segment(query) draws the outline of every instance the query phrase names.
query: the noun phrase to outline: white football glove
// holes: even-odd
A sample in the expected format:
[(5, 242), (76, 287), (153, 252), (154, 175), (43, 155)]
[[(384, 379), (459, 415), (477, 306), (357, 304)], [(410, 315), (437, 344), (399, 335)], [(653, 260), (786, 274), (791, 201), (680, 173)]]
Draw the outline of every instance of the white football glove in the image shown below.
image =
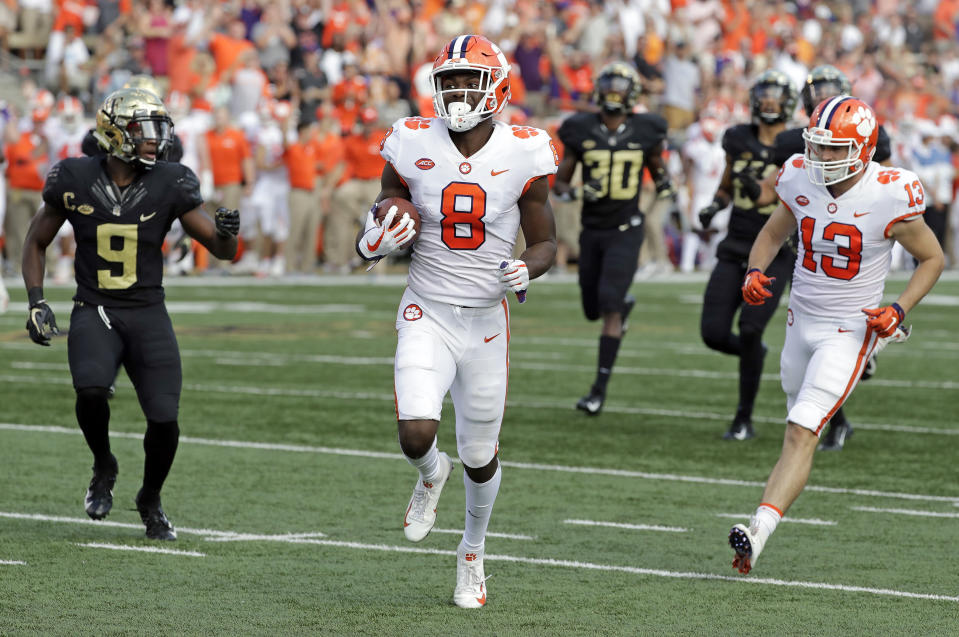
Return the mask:
[(530, 281), (528, 269), (526, 263), (521, 260), (511, 260), (501, 264), (500, 269), (500, 281), (507, 292), (511, 291), (518, 294), (526, 291), (529, 286)]
[(388, 255), (409, 241), (413, 239), (416, 234), (413, 219), (405, 212), (394, 228), (390, 227), (398, 210), (397, 206), (392, 206), (379, 226), (375, 226), (367, 231), (359, 241), (358, 248), (363, 257), (368, 260), (379, 259)]

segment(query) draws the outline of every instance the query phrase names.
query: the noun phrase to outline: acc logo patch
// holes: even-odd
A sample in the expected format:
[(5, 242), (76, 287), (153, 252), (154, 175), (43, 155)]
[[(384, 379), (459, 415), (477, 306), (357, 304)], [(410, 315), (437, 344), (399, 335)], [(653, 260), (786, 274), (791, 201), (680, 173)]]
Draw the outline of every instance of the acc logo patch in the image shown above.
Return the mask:
[(796, 203), (801, 206), (805, 206), (809, 204), (809, 199), (803, 195), (800, 195), (795, 198)]
[(589, 149), (593, 148), (596, 146), (596, 142), (594, 140), (588, 139), (583, 141), (582, 146), (583, 148), (588, 150)]
[(467, 162), (463, 162), (459, 165), (459, 169), (460, 173), (465, 175), (471, 172), (471, 165)]
[(77, 207), (77, 211), (81, 214), (85, 215), (89, 215), (93, 213), (94, 209), (92, 205), (87, 204), (83, 204)]
[(423, 314), (421, 309), (418, 305), (414, 304), (409, 304), (404, 310), (403, 315), (405, 320), (409, 321), (413, 321), (417, 320), (421, 318)]
[(834, 214), (838, 211), (838, 207), (835, 203), (831, 202), (827, 205), (827, 212), (830, 214)]
[(416, 161), (415, 164), (416, 167), (422, 170), (429, 170), (435, 166), (435, 162), (428, 158), (424, 157)]

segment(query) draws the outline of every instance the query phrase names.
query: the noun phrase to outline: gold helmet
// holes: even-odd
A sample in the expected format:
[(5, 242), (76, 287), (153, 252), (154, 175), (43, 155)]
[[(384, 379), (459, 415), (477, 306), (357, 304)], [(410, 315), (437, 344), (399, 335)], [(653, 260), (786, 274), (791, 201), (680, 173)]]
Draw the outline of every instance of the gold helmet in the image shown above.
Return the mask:
[[(108, 95), (96, 115), (96, 125), (94, 136), (101, 147), (109, 153), (127, 163), (134, 163), (148, 169), (155, 165), (156, 158), (163, 155), (173, 139), (173, 124), (162, 101), (152, 92), (136, 88), (122, 88)], [(137, 154), (137, 144), (154, 139), (158, 145), (152, 157), (144, 157)]]
[(613, 62), (602, 68), (596, 79), (592, 100), (606, 112), (630, 113), (639, 98), (641, 87), (641, 82), (639, 74), (630, 64), (623, 62)]
[(128, 81), (124, 84), (122, 88), (135, 88), (147, 90), (162, 98), (163, 94), (159, 84), (156, 79), (148, 75), (142, 74), (130, 76)]

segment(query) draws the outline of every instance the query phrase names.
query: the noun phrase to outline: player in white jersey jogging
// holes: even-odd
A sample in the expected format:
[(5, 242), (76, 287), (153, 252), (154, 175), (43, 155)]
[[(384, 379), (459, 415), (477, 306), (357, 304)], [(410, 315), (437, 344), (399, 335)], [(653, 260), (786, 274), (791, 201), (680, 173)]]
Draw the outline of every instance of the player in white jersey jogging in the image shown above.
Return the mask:
[[(935, 236), (924, 221), (925, 195), (921, 183), (910, 170), (887, 169), (871, 161), (876, 148), (878, 123), (870, 106), (850, 96), (834, 96), (819, 103), (804, 134), (806, 155), (793, 155), (781, 168), (776, 186), (781, 203), (759, 233), (749, 254), (749, 269), (742, 288), (746, 303), (761, 304), (770, 296), (770, 279), (763, 274), (784, 241), (799, 228), (799, 242), (787, 315), (786, 337), (781, 358), (781, 380), (787, 399), (787, 425), (782, 452), (766, 483), (761, 502), (748, 524), (736, 524), (729, 533), (729, 542), (735, 553), (733, 567), (748, 574), (775, 527), (806, 485), (821, 430), (859, 382), (863, 367), (880, 339), (895, 336), (906, 314), (931, 290), (945, 266), (943, 253)], [(894, 241), (899, 243), (918, 260), (918, 266), (894, 304), (880, 307)]]
[[(506, 293), (525, 291), (531, 280), (547, 272), (556, 258), (555, 224), (549, 203), (547, 176), (556, 172), (559, 160), (549, 136), (542, 130), (493, 120), (509, 101), (509, 65), (499, 47), (480, 35), (461, 35), (449, 42), (435, 61), (431, 74), (437, 118), (402, 118), (387, 132), (380, 149), (385, 162), (378, 201), (394, 196), (412, 200), (421, 217), (421, 229), (416, 235), (407, 287), (399, 306), (396, 322), (398, 337), (394, 375), (399, 441), (403, 453), (419, 473), (404, 519), (405, 536), (414, 543), (423, 540), (434, 526), (438, 498), (454, 467), (448, 454), (438, 451), (436, 440), (443, 398), (449, 391), (454, 404), (457, 451), (465, 470), (466, 507), (465, 531), (457, 551), (457, 575), (453, 602), (464, 608), (481, 608), (487, 600), (483, 562), (487, 526), (502, 476), (498, 460), (498, 437), (504, 413), (508, 374), (509, 316)], [(414, 234), (408, 214), (390, 231), (395, 209), (378, 226), (370, 213), (356, 249), (367, 260), (381, 259)], [(518, 261), (510, 259), (519, 226), (528, 246)]]

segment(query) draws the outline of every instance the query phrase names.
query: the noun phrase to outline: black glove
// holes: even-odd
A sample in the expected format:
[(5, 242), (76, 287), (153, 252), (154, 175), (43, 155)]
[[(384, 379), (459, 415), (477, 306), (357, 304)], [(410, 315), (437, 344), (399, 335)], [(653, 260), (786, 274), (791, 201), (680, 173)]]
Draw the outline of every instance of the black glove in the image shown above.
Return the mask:
[[(26, 328), (32, 341), (43, 346), (50, 346), (50, 336), (58, 335), (59, 332), (53, 311), (44, 299), (41, 298), (30, 304), (28, 319), (26, 324)], [(45, 331), (44, 326), (48, 326), (50, 331)]]
[(582, 190), (583, 194), (583, 200), (587, 202), (594, 202), (601, 198), (602, 192), (602, 186), (597, 180), (592, 180), (587, 182), (584, 182)]
[(755, 172), (751, 168), (747, 168), (740, 172), (735, 174), (733, 178), (738, 179), (740, 186), (740, 190), (746, 197), (752, 201), (758, 200), (762, 192), (761, 185), (758, 180)]
[(710, 204), (698, 212), (700, 222), (704, 230), (708, 229), (713, 218), (724, 206), (721, 206), (720, 203), (715, 200)]
[(232, 210), (224, 207), (220, 207), (215, 211), (214, 218), (217, 233), (222, 236), (226, 237), (231, 236), (237, 236), (240, 228), (240, 222), (239, 211), (235, 209)]
[(673, 185), (667, 173), (663, 172), (654, 180), (654, 184), (658, 199), (673, 199), (677, 197), (677, 192)]

